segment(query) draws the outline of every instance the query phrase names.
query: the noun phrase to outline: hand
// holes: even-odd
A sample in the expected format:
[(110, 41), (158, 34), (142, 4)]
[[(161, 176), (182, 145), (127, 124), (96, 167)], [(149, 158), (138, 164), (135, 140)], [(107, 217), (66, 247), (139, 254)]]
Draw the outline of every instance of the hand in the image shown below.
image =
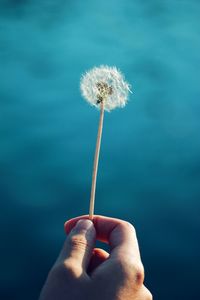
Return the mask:
[[(134, 227), (129, 223), (122, 220), (100, 216), (94, 216), (93, 222), (88, 220), (88, 216), (82, 216), (70, 220), (65, 223), (65, 230), (68, 235), (60, 254), (49, 274), (40, 296), (40, 300), (152, 300), (151, 294), (143, 284), (144, 278), (144, 270), (141, 261), (137, 239)], [(96, 239), (109, 244), (110, 248), (110, 254), (101, 249), (94, 248)]]

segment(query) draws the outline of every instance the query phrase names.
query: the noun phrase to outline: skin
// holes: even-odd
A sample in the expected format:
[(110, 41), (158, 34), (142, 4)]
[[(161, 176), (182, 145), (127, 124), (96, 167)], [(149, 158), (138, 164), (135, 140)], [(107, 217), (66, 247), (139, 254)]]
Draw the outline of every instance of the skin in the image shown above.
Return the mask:
[[(88, 216), (80, 216), (66, 222), (64, 226), (67, 234), (66, 240), (59, 256), (49, 273), (48, 277), (41, 293), (39, 300), (120, 300), (151, 300), (152, 296), (148, 289), (144, 286), (144, 269), (141, 260), (135, 229), (131, 224), (123, 220), (100, 216), (94, 216), (93, 221), (88, 220)], [(108, 243), (110, 247), (110, 254), (102, 249), (95, 248), (95, 241), (97, 240)]]

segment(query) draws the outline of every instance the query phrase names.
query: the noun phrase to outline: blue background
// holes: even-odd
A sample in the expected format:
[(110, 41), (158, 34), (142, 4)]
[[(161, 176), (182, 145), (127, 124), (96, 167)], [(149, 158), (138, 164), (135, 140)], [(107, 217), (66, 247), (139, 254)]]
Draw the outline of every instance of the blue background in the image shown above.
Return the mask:
[(199, 295), (200, 244), (199, 240), (200, 216), (200, 120), (200, 83), (200, 2), (196, 0), (127, 0), (123, 1), (89, 0), (82, 1), (52, 0), (0, 0), (0, 229), (1, 233), (0, 252), (0, 299), (5, 300), (32, 300), (37, 298), (48, 271), (56, 258), (65, 237), (63, 226), (65, 220), (88, 212), (92, 168), (99, 112), (84, 101), (80, 94), (79, 84), (81, 74), (92, 67), (102, 64), (115, 65), (122, 70), (133, 91), (127, 107), (105, 114), (105, 120), (100, 160), (96, 199), (96, 213), (130, 220), (136, 227), (146, 274), (146, 284), (156, 299), (197, 299)]

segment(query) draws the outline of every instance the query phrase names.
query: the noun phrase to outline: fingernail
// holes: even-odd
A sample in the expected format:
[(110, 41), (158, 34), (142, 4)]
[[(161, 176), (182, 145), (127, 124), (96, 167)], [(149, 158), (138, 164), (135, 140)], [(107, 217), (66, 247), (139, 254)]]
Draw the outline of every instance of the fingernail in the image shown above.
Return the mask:
[(89, 229), (94, 227), (93, 222), (91, 220), (87, 219), (83, 219), (79, 220), (76, 224), (75, 229), (78, 229), (89, 230)]

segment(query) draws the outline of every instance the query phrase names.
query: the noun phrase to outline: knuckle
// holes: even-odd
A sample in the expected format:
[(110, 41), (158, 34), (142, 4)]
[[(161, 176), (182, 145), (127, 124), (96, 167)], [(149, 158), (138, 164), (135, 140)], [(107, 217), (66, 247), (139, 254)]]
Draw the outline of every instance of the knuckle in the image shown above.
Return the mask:
[(63, 272), (67, 272), (68, 273), (73, 274), (75, 266), (74, 261), (71, 259), (67, 259), (65, 260), (64, 260), (60, 267), (61, 267), (62, 270), (63, 268)]
[(131, 223), (127, 221), (123, 221), (123, 223), (122, 223), (125, 229), (132, 230), (133, 234), (137, 235), (136, 234), (136, 230), (134, 226), (133, 227), (133, 223), (132, 225)]
[(126, 278), (129, 280), (134, 281), (136, 287), (141, 287), (144, 281), (144, 268), (142, 262), (136, 262), (127, 258), (128, 259), (119, 260), (117, 264), (119, 269), (124, 276)]
[(127, 277), (132, 281), (134, 281), (134, 284), (136, 288), (140, 288), (143, 285), (144, 281), (145, 274), (144, 273), (144, 268), (142, 262), (140, 261), (137, 262), (132, 259), (125, 263), (126, 266), (124, 266), (127, 270)]
[(63, 268), (66, 270), (62, 272), (66, 272), (69, 277), (71, 278), (75, 278), (81, 274), (82, 272), (81, 266), (78, 264), (77, 263), (74, 259), (66, 259), (63, 263)]
[(86, 250), (84, 249), (88, 248), (88, 244), (86, 238), (82, 235), (73, 235), (75, 236), (71, 236), (69, 240), (70, 245), (72, 249), (82, 250)]
[(142, 286), (142, 285), (144, 282), (145, 273), (144, 272), (144, 268), (142, 262), (138, 262), (140, 263), (134, 264), (134, 274), (135, 274), (134, 276), (136, 285), (138, 286)]
[(65, 278), (69, 280), (70, 279), (76, 278), (77, 276), (80, 272), (81, 271), (79, 266), (73, 261), (67, 260), (66, 260), (58, 264), (56, 264), (53, 268), (51, 272), (53, 274), (51, 275), (58, 279), (59, 278)]

